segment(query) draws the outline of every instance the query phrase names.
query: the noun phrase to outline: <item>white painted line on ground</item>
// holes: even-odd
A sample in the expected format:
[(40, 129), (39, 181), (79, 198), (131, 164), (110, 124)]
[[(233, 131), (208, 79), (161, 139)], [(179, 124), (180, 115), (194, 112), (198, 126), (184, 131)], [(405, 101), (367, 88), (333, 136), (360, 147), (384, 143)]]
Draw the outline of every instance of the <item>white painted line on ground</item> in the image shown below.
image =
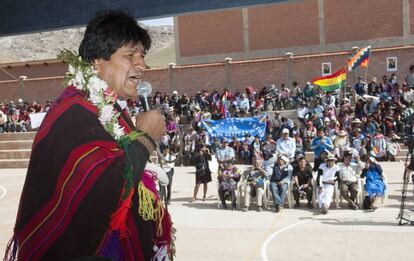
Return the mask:
[(0, 173), (0, 178), (4, 176), (26, 176), (26, 173)]
[(1, 192), (0, 196), (0, 200), (4, 198), (7, 194), (7, 192), (6, 188), (5, 188), (2, 186), (0, 186), (0, 190)]
[[(337, 216), (353, 214), (357, 214), (353, 211), (349, 211), (351, 212), (333, 214), (310, 219), (308, 220), (298, 222), (288, 226), (280, 229), (275, 232), (268, 237), (263, 244), (261, 250), (261, 255), (263, 260), (265, 261), (269, 261), (269, 260), (266, 253), (267, 252), (267, 248), (270, 242), (277, 236), (283, 232), (287, 230), (303, 224), (307, 223), (321, 219), (334, 217)], [(394, 212), (394, 209), (381, 209), (384, 210), (393, 210)]]

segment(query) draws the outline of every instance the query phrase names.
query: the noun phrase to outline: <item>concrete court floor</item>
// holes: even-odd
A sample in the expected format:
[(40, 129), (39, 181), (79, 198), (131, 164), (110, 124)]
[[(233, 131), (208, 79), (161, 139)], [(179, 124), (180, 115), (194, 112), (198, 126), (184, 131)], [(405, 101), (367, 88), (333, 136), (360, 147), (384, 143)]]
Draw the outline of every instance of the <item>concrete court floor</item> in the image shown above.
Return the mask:
[[(389, 203), (387, 207), (380, 207), (376, 212), (356, 211), (347, 209), (345, 204), (337, 210), (332, 204), (328, 215), (320, 215), (318, 210), (307, 210), (304, 200), (300, 209), (285, 209), (278, 214), (267, 210), (260, 212), (253, 211), (245, 212), (217, 209), (217, 198), (215, 178), (209, 183), (208, 198), (205, 202), (199, 200), (190, 204), (194, 183), (194, 167), (177, 167), (175, 171), (171, 204), (169, 208), (177, 231), (177, 260), (284, 260), (339, 260), (377, 260), (414, 260), (414, 252), (412, 248), (414, 240), (414, 225), (398, 226), (396, 218), (399, 211), (403, 170), (403, 163), (381, 163), (389, 181)], [(3, 256), (5, 246), (11, 235), (26, 169), (0, 169), (0, 256)], [(412, 184), (410, 182), (407, 209), (413, 208)], [(414, 212), (407, 211), (414, 219)], [(198, 197), (202, 197), (201, 190)]]

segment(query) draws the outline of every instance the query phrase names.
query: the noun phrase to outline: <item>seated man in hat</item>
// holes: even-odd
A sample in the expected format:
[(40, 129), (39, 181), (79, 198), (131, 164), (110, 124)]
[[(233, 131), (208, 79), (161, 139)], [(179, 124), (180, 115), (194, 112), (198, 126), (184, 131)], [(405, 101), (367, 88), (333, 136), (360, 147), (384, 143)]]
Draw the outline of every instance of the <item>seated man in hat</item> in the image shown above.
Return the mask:
[(339, 189), (342, 197), (348, 202), (348, 206), (353, 209), (358, 209), (358, 205), (356, 203), (356, 198), (358, 194), (358, 178), (364, 166), (362, 164), (358, 155), (355, 158), (357, 162), (352, 162), (352, 153), (348, 152), (344, 152), (343, 162), (338, 163), (339, 171)]
[(318, 189), (318, 203), (322, 214), (327, 214), (332, 200), (334, 189), (334, 184), (338, 178), (339, 174), (339, 168), (336, 164), (336, 157), (332, 154), (328, 154), (327, 158), (325, 163), (323, 163), (319, 166), (317, 179)]
[(294, 139), (290, 137), (289, 136), (289, 130), (285, 127), (282, 131), (282, 137), (278, 139), (276, 145), (276, 149), (277, 153), (282, 154), (288, 157), (289, 161), (287, 162), (293, 161), (295, 155), (296, 147), (296, 143)]
[(292, 192), (294, 196), (296, 202), (294, 207), (299, 209), (300, 205), (300, 193), (306, 193), (307, 201), (308, 201), (307, 206), (309, 209), (313, 208), (312, 204), (313, 188), (311, 183), (313, 178), (312, 172), (312, 168), (308, 165), (304, 156), (299, 156), (297, 160), (298, 162), (297, 166), (293, 170), (293, 177), (294, 183)]
[(292, 174), (293, 168), (289, 163), (289, 159), (283, 154), (279, 156), (278, 160), (273, 169), (272, 175), (270, 179), (270, 189), (274, 202), (276, 212), (279, 212), (283, 208), (283, 204), (285, 200), (289, 184), (292, 178)]
[(260, 160), (254, 160), (253, 167), (245, 171), (243, 179), (245, 181), (241, 188), (245, 190), (244, 196), (244, 200), (245, 204), (243, 211), (247, 211), (249, 209), (251, 197), (255, 197), (257, 205), (257, 211), (262, 211), (262, 204), (264, 187), (264, 183), (266, 179), (266, 171), (262, 166)]

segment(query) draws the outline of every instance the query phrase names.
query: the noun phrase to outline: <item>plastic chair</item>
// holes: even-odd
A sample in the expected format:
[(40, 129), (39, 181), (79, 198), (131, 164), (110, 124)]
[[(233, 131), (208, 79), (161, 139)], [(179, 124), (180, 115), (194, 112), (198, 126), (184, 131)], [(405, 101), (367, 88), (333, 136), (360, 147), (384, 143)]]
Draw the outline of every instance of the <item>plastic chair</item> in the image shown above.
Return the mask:
[[(273, 197), (270, 190), (270, 181), (266, 181), (264, 187), (264, 193), (263, 197), (264, 201), (263, 203), (265, 208), (269, 209), (269, 204), (273, 202)], [(289, 208), (292, 208), (293, 196), (292, 192), (293, 184), (292, 182), (289, 182), (288, 186), (288, 190), (285, 192), (287, 193), (286, 198), (288, 205)]]
[[(342, 203), (344, 199), (340, 193), (338, 181), (336, 181), (334, 185), (334, 189), (333, 200), (336, 208), (339, 208), (339, 204), (343, 204)], [(362, 197), (363, 191), (363, 187), (362, 182), (363, 182), (361, 178), (358, 178), (357, 185), (358, 183), (358, 193), (356, 198), (356, 202), (359, 206), (361, 209), (363, 205), (363, 195)]]

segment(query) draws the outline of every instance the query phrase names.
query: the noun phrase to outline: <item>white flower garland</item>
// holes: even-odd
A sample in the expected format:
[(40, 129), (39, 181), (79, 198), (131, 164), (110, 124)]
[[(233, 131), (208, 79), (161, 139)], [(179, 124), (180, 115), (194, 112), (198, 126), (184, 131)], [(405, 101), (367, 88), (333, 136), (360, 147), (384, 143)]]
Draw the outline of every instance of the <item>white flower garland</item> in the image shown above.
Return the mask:
[(118, 120), (120, 113), (114, 107), (114, 102), (116, 98), (113, 93), (107, 93), (109, 89), (107, 83), (98, 77), (97, 72), (92, 66), (85, 67), (80, 65), (83, 63), (79, 63), (79, 67), (72, 64), (69, 65), (69, 69), (67, 76), (69, 79), (68, 84), (72, 85), (88, 94), (88, 99), (93, 105), (97, 107), (99, 119), (104, 128), (117, 142), (121, 137), (125, 135), (124, 128), (119, 125)]

